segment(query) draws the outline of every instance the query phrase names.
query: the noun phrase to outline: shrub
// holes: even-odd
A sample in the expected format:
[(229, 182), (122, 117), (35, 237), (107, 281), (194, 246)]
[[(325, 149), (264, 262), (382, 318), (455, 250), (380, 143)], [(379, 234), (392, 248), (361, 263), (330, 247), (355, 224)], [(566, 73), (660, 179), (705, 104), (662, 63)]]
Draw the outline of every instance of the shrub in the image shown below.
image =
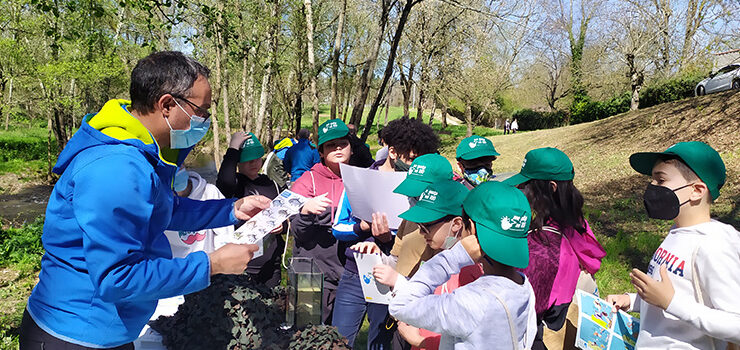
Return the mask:
[(674, 101), (694, 96), (694, 89), (699, 82), (704, 79), (705, 74), (698, 71), (689, 71), (678, 75), (672, 78), (658, 81), (646, 87), (641, 91), (640, 100), (640, 108), (645, 108), (663, 103)]
[(587, 98), (573, 104), (571, 108), (571, 124), (575, 124), (593, 121), (606, 118), (610, 116), (629, 111), (631, 98), (629, 93), (622, 93), (606, 101), (593, 101)]
[(34, 222), (26, 224), (19, 228), (0, 229), (0, 266), (7, 266), (12, 264), (21, 265), (30, 270), (39, 270), (41, 258), (44, 252), (41, 240), (44, 220), (43, 217), (38, 217)]
[(565, 120), (566, 115), (563, 111), (547, 112), (539, 112), (528, 109), (522, 109), (513, 113), (512, 119), (517, 119), (519, 130), (523, 131), (555, 128), (563, 125)]
[(39, 137), (22, 135), (18, 132), (0, 134), (0, 162), (5, 162), (14, 159), (18, 159), (27, 161), (34, 160), (39, 160), (46, 159), (47, 153), (47, 139)]

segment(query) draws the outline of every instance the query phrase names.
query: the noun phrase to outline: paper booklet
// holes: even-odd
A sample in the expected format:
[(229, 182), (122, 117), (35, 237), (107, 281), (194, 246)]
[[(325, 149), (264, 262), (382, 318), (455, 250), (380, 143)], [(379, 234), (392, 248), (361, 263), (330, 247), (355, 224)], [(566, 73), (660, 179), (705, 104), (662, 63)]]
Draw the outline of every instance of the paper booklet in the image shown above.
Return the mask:
[(232, 236), (228, 239), (228, 243), (245, 244), (256, 244), (260, 247), (259, 251), (254, 253), (253, 258), (261, 256), (264, 252), (263, 239), (274, 229), (291, 216), (297, 214), (302, 206), (307, 200), (307, 198), (288, 190), (283, 190), (271, 203), (269, 207), (263, 210), (249, 220), (233, 232)]
[(354, 251), (354, 255), (357, 266), (364, 297), (366, 302), (389, 305), (391, 298), (391, 292), (388, 286), (378, 283), (373, 276), (373, 267), (379, 264), (382, 264), (382, 260), (379, 254), (362, 254)]
[(640, 320), (620, 310), (616, 313), (612, 312), (612, 305), (606, 301), (592, 294), (577, 290), (577, 298), (580, 306), (576, 339), (576, 346), (581, 349), (596, 350), (633, 350), (639, 333)]

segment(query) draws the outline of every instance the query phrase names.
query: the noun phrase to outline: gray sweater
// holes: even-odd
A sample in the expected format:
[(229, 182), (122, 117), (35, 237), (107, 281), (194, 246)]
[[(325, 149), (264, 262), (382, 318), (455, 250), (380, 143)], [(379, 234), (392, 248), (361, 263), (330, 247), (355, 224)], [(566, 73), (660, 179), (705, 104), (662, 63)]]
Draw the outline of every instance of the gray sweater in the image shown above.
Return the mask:
[[(459, 273), (462, 267), (475, 264), (462, 245), (458, 243), (452, 248), (439, 254), (421, 266), (418, 272), (407, 282), (402, 278), (398, 279), (389, 309), (390, 313), (400, 321), (441, 334), (440, 350), (451, 349), (530, 349), (537, 331), (534, 293), (527, 278), (521, 286), (506, 277), (490, 275), (483, 275), (475, 281), (456, 289), (450, 294), (434, 295), (436, 287), (448, 281), (451, 275)], [(512, 332), (507, 314), (499, 298), (505, 303), (511, 315), (518, 344), (512, 344)]]

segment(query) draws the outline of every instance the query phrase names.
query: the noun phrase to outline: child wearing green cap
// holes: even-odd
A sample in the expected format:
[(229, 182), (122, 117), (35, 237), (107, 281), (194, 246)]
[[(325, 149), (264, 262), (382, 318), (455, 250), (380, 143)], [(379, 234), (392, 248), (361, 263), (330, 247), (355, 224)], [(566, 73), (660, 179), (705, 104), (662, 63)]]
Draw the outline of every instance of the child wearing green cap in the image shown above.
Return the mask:
[[(562, 348), (565, 332), (560, 332), (556, 337), (550, 330), (557, 331), (562, 328), (569, 313), (569, 308), (579, 282), (589, 281), (594, 282), (592, 276), (599, 270), (602, 258), (607, 254), (595, 237), (583, 215), (583, 197), (573, 183), (574, 173), (573, 165), (565, 153), (555, 148), (548, 147), (531, 150), (526, 155), (521, 172), (503, 181), (522, 190), (528, 198), (534, 214), (528, 237), (528, 244), (530, 252), (530, 265), (522, 270), (529, 279), (535, 291), (538, 334), (532, 349), (545, 349), (544, 334), (549, 348)], [(589, 292), (596, 292), (593, 282)]]
[(740, 233), (731, 226), (710, 218), (711, 203), (718, 198), (726, 176), (725, 166), (719, 154), (707, 144), (695, 141), (678, 143), (659, 153), (636, 153), (630, 156), (630, 164), (637, 172), (653, 177), (643, 196), (648, 217), (673, 221), (674, 225), (649, 262), (647, 274), (634, 268), (629, 276), (638, 294), (611, 295), (606, 299), (619, 308), (640, 312), (641, 326), (636, 345), (636, 349), (726, 349), (729, 343), (740, 343), (740, 303), (737, 294), (740, 289)]
[(340, 169), (340, 163), (348, 163), (352, 153), (348, 136), (348, 129), (345, 123), (339, 119), (333, 119), (325, 122), (319, 127), (318, 138), (318, 149), (321, 161), (313, 166), (309, 171), (304, 172), (291, 187), (291, 191), (311, 199), (304, 204), (299, 213), (291, 219), (290, 233), (295, 237), (293, 255), (299, 257), (308, 257), (314, 259), (324, 275), (322, 309), (322, 317), (324, 324), (331, 324), (333, 311), (338, 284), (344, 269), (338, 242), (332, 233), (332, 224), (337, 213), (337, 208), (344, 190)]
[[(405, 285), (396, 287), (389, 309), (392, 315), (400, 321), (441, 334), (440, 349), (464, 348), (469, 349), (496, 349), (531, 348), (536, 332), (535, 297), (526, 276), (515, 269), (527, 267), (529, 260), (527, 236), (531, 215), (529, 204), (523, 193), (514, 187), (498, 182), (487, 182), (472, 190), (463, 202), (462, 223), (469, 234), (450, 249), (440, 253), (421, 266), (418, 272)], [(434, 295), (433, 291), (467, 266), (479, 263), (483, 266), (484, 275), (450, 294)]]
[[(238, 131), (232, 135), (229, 146), (224, 157), (217, 176), (216, 186), (226, 198), (240, 198), (244, 196), (259, 194), (271, 199), (276, 198), (281, 190), (277, 184), (266, 175), (259, 173), (263, 164), (264, 148), (257, 137), (251, 132)], [(282, 234), (287, 233), (288, 225), (287, 221), (272, 231), (273, 235), (266, 236), (263, 241), (264, 251), (263, 255), (250, 261), (246, 270), (255, 280), (270, 287), (276, 286), (280, 283), (281, 275), (280, 259), (281, 255), (281, 248), (286, 244)]]
[(492, 179), (494, 175), (492, 171), (492, 162), (500, 155), (495, 149), (492, 143), (489, 139), (477, 135), (473, 135), (462, 140), (456, 149), (456, 157), (462, 176), (462, 183), (470, 189)]

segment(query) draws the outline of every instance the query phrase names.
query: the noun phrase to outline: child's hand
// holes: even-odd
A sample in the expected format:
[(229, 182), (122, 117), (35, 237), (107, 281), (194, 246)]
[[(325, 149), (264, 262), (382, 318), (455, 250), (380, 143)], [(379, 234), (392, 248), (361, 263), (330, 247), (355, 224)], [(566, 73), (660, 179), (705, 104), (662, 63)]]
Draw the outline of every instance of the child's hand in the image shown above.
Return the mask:
[(612, 312), (617, 312), (618, 308), (624, 311), (628, 311), (631, 305), (631, 300), (628, 294), (620, 294), (618, 295), (608, 295), (606, 299), (607, 302), (612, 304), (613, 306)]
[(373, 220), (371, 226), (372, 234), (375, 238), (380, 240), (382, 242), (388, 242), (392, 239), (392, 235), (389, 226), (387, 217), (385, 213), (376, 212), (372, 214)]
[(397, 329), (399, 333), (411, 346), (416, 347), (421, 347), (423, 342), (426, 339), (420, 335), (419, 328), (417, 328), (400, 321), (398, 321), (398, 327)]
[(630, 275), (632, 284), (634, 285), (641, 299), (652, 305), (662, 308), (664, 311), (668, 307), (675, 293), (674, 289), (667, 273), (665, 265), (661, 265), (660, 268), (661, 281), (660, 282), (653, 279), (649, 276), (637, 269), (633, 269)]
[(351, 246), (350, 249), (365, 254), (377, 254), (382, 253), (380, 249), (375, 243), (371, 242), (360, 242)]
[(473, 261), (477, 263), (483, 258), (483, 253), (477, 239), (476, 235), (470, 235), (460, 240), (460, 242), (467, 252)]
[(396, 281), (398, 277), (398, 272), (395, 271), (391, 266), (383, 264), (378, 264), (373, 269), (373, 275), (377, 282), (390, 287), (390, 288), (394, 288)]
[(333, 202), (327, 197), (327, 193), (318, 196), (310, 199), (305, 203), (301, 209), (301, 213), (305, 215), (310, 214), (319, 215), (323, 213)]

